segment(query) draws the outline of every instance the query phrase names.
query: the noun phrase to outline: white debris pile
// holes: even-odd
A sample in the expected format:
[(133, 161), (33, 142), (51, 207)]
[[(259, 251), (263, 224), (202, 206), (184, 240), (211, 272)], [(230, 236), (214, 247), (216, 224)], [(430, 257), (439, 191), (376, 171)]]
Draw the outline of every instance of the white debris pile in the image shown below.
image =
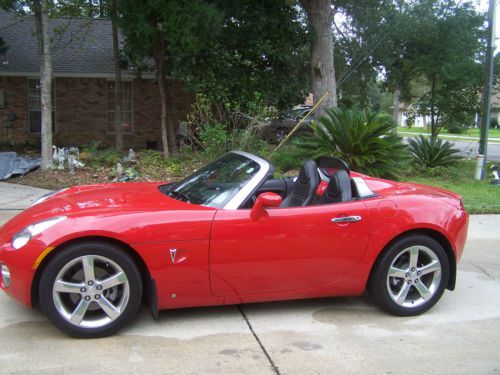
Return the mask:
[(57, 163), (57, 169), (61, 170), (65, 170), (65, 164), (66, 162), (68, 170), (72, 174), (75, 168), (82, 168), (86, 165), (80, 161), (80, 152), (78, 147), (64, 147), (58, 148), (55, 146), (53, 146), (53, 160), (56, 165)]

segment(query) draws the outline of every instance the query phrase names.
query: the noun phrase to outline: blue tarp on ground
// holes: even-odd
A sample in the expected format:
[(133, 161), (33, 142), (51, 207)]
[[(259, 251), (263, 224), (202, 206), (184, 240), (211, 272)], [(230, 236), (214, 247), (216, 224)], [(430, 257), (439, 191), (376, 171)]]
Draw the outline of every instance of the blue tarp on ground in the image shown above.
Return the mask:
[(19, 156), (14, 152), (0, 152), (0, 180), (4, 180), (14, 176), (20, 175), (22, 176), (29, 172), (34, 170), (38, 168), (41, 164), (41, 159), (39, 158), (31, 159)]

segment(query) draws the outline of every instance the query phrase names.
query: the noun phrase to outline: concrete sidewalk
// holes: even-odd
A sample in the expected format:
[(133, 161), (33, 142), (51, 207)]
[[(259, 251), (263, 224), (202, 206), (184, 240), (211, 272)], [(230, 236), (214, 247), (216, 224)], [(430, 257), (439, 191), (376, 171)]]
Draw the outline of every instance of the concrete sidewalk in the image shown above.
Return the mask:
[[(0, 292), (0, 373), (37, 374), (141, 373), (158, 374), (386, 374), (391, 373), (424, 374), (488, 374), (500, 372), (500, 357), (498, 350), (500, 335), (500, 215), (476, 215), (471, 217), (469, 237), (463, 258), (460, 264), (456, 291), (446, 292), (440, 302), (430, 311), (418, 317), (400, 318), (383, 313), (365, 297), (353, 298), (332, 298), (247, 305), (188, 309), (161, 312), (159, 321), (155, 322), (145, 308), (132, 325), (113, 337), (95, 340), (78, 340), (67, 337), (54, 328), (39, 310), (30, 310), (14, 302)], [(44, 192), (37, 191), (30, 195), (23, 189), (23, 198)], [(4, 184), (0, 184), (0, 202), (4, 194)], [(28, 204), (31, 198), (16, 201)]]

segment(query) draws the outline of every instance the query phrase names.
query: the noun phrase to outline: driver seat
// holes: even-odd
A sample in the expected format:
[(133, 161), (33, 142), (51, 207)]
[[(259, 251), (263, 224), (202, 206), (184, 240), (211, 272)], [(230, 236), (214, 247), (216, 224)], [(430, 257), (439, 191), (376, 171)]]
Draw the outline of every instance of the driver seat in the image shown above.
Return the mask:
[(315, 197), (315, 191), (320, 181), (320, 177), (318, 171), (316, 162), (312, 160), (307, 160), (300, 170), (297, 180), (294, 183), (291, 193), (286, 196), (281, 205), (280, 208), (293, 207), (300, 207), (310, 205), (313, 201)]

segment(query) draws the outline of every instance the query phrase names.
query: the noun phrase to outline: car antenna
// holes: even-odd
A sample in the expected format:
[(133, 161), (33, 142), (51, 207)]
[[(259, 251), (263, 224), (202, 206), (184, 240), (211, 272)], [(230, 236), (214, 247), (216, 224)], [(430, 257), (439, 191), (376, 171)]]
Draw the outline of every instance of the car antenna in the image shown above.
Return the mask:
[(282, 142), (277, 145), (271, 152), (268, 157), (269, 158), (271, 157), (273, 153), (281, 147), (295, 132), (304, 121), (315, 111), (322, 102), (329, 94), (329, 92), (326, 92), (315, 105), (311, 109), (297, 124), (282, 141)]

